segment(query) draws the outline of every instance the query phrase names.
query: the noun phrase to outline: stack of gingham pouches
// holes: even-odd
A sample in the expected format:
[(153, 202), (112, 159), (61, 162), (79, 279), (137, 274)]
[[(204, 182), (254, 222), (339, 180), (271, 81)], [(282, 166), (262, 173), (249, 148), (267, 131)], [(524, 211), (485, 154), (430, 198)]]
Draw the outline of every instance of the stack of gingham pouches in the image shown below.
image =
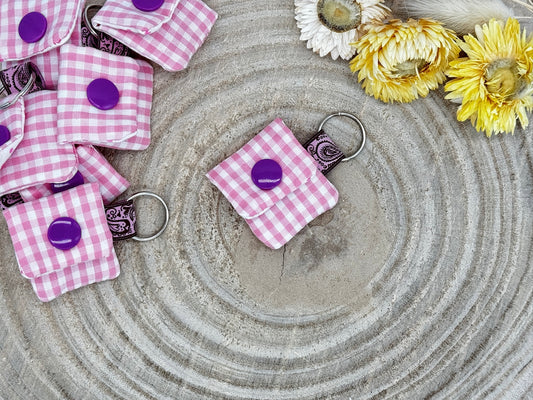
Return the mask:
[(158, 198), (165, 207), (168, 222), (168, 209), (160, 197), (149, 192), (135, 194), (126, 201), (112, 203), (130, 187), (128, 181), (117, 172), (96, 148), (103, 147), (121, 150), (144, 150), (150, 145), (150, 116), (152, 100), (153, 69), (147, 59), (169, 71), (182, 71), (205, 40), (218, 15), (200, 0), (109, 0), (102, 6), (86, 5), (83, 0), (1, 0), (0, 7), (2, 22), (0, 29), (0, 189), (1, 203), (21, 274), (28, 279), (40, 300), (49, 301), (68, 291), (93, 283), (118, 277), (120, 269), (112, 241), (130, 238), (146, 240), (136, 234), (134, 198), (145, 194)]

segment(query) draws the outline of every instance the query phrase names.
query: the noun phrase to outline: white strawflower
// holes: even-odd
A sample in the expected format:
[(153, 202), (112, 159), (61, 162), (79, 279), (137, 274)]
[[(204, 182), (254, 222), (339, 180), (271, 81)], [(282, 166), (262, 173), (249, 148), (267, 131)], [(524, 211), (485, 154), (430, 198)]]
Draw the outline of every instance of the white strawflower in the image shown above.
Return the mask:
[(390, 9), (383, 4), (383, 0), (295, 0), (295, 17), (301, 32), (300, 40), (307, 41), (307, 46), (322, 57), (330, 54), (333, 59), (341, 58), (347, 60), (352, 58), (355, 53), (355, 48), (350, 44), (357, 40), (364, 32), (366, 25), (373, 22), (379, 22), (390, 16)]

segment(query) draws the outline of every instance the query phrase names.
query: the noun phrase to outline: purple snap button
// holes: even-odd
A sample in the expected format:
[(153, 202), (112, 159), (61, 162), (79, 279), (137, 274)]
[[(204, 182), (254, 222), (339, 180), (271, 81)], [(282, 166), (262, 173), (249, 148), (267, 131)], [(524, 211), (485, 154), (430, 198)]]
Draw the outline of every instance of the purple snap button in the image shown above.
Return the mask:
[(271, 159), (262, 159), (256, 163), (252, 169), (251, 174), (251, 178), (255, 185), (261, 189), (266, 190), (272, 189), (280, 184), (282, 179), (282, 169), (280, 165), (275, 161)]
[(23, 17), (20, 22), (18, 28), (19, 35), (25, 43), (33, 43), (38, 41), (45, 35), (47, 28), (47, 21), (46, 17), (42, 14), (38, 12), (30, 12)]
[(81, 239), (81, 227), (74, 219), (67, 217), (60, 217), (53, 221), (48, 228), (47, 236), (51, 245), (60, 250), (68, 250), (76, 246)]
[(10, 131), (9, 130), (6, 126), (2, 125), (0, 125), (0, 146), (6, 143), (11, 137)]
[(141, 11), (149, 12), (154, 11), (160, 8), (164, 2), (164, 0), (132, 0), (133, 5), (138, 9)]
[(114, 108), (118, 103), (120, 95), (118, 89), (115, 84), (107, 79), (103, 78), (99, 78), (92, 81), (87, 87), (87, 97), (90, 103), (97, 108), (101, 110), (108, 110)]
[(71, 179), (65, 182), (59, 183), (55, 183), (51, 184), (51, 189), (53, 193), (59, 193), (78, 186), (84, 184), (84, 179), (80, 172), (78, 171)]

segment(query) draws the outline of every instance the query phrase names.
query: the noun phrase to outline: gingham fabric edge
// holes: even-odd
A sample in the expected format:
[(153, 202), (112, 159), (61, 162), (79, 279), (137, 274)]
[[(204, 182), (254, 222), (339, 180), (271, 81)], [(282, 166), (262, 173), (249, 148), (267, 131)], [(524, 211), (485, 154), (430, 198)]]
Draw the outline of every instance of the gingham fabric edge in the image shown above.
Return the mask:
[(82, 263), (72, 266), (29, 280), (35, 293), (40, 301), (44, 302), (48, 302), (55, 299), (68, 292), (93, 284), (117, 278), (120, 274), (120, 265), (115, 251), (113, 248), (111, 253), (108, 257), (89, 262)]

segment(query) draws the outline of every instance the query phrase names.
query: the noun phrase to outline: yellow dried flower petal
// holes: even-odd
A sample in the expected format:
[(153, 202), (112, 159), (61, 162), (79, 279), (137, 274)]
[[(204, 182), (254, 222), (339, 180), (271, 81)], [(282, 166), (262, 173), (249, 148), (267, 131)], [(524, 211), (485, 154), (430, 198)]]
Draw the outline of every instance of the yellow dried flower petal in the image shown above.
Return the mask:
[(359, 54), (349, 63), (353, 73), (358, 72), (358, 79), (367, 93), (385, 102), (409, 102), (419, 97), (424, 97), (446, 79), (444, 72), (450, 61), (456, 59), (460, 51), (455, 34), (435, 21), (425, 19), (417, 20), (410, 19), (406, 22), (393, 20), (386, 24), (372, 25), (364, 36), (353, 45)]
[(478, 131), (483, 131), (489, 137), (493, 134), (515, 132), (517, 119), (523, 128), (529, 124), (527, 113), (533, 109), (533, 37), (526, 37), (525, 29), (521, 34), (519, 22), (515, 18), (510, 18), (504, 23), (494, 20), (476, 29), (476, 37), (469, 35), (464, 38), (464, 42), (460, 44), (467, 56), (451, 63), (446, 73), (452, 79), (445, 85), (445, 90), (449, 92), (445, 97), (449, 99), (463, 99), (457, 113), (457, 118), (461, 121), (469, 119)]

